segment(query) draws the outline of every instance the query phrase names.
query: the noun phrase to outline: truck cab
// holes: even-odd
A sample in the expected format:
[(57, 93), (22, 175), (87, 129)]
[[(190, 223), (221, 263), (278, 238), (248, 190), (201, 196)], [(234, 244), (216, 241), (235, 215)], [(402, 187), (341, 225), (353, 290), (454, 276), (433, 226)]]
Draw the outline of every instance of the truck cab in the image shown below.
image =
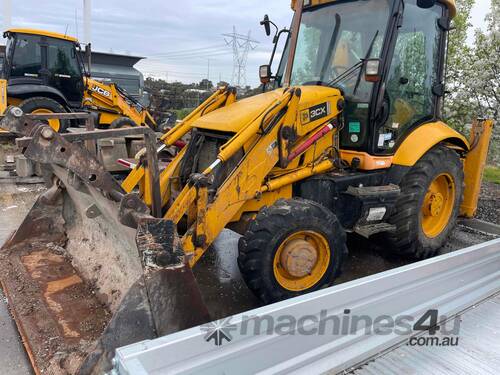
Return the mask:
[(57, 101), (70, 107), (80, 107), (84, 94), (83, 63), (78, 52), (79, 44), (76, 38), (56, 33), (38, 30), (24, 29), (10, 29), (3, 34), (7, 38), (6, 51), (3, 75), (7, 81), (9, 96), (23, 98), (23, 94), (37, 92), (47, 94)]

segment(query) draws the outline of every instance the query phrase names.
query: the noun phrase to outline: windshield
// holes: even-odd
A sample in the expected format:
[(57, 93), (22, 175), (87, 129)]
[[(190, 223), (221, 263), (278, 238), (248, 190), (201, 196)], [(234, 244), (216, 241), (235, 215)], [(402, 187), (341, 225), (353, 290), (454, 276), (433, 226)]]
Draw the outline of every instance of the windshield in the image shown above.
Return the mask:
[[(333, 84), (342, 88), (347, 96), (352, 95), (356, 90), (356, 96), (362, 100), (367, 100), (370, 95), (372, 83), (360, 81), (355, 89), (360, 71), (360, 60), (366, 57), (377, 58), (381, 55), (383, 42), (387, 28), (392, 0), (357, 0), (359, 1), (335, 2), (319, 7), (305, 9), (302, 15), (290, 81), (290, 85), (302, 85), (307, 84), (326, 85)], [(345, 77), (344, 73), (358, 63), (358, 67), (354, 69)]]

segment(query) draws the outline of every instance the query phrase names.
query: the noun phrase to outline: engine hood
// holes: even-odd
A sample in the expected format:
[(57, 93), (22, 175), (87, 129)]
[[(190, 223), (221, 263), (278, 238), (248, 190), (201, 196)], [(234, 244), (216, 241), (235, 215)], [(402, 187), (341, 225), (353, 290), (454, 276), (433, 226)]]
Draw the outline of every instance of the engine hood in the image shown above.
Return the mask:
[[(202, 129), (236, 133), (244, 126), (261, 115), (269, 106), (274, 101), (278, 99), (283, 95), (284, 89), (279, 89), (264, 93), (240, 100), (227, 107), (224, 107), (205, 115), (194, 122), (193, 127)], [(341, 94), (338, 89), (319, 86), (300, 86), (302, 93), (299, 106), (299, 110), (317, 104), (323, 100), (336, 101), (336, 97), (340, 98)]]

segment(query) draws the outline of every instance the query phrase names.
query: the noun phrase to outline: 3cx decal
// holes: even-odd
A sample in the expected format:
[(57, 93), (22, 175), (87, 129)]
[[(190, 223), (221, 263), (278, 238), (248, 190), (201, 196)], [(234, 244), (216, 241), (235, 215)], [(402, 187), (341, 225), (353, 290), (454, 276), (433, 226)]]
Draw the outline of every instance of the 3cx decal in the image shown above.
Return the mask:
[(325, 117), (329, 115), (330, 113), (330, 107), (329, 102), (325, 102), (309, 108), (301, 112), (301, 120), (302, 124), (305, 124)]

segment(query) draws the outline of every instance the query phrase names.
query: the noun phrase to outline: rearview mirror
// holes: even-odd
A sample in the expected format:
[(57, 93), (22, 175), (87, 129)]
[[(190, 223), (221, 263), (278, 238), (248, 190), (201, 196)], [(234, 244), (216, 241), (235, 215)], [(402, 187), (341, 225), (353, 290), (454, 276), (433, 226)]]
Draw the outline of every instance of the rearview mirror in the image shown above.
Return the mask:
[(372, 58), (374, 59), (369, 59), (365, 60), (364, 64), (365, 72), (365, 80), (368, 82), (376, 82), (380, 81), (381, 77), (381, 60), (376, 58)]
[(263, 17), (265, 18), (259, 23), (262, 25), (264, 25), (266, 34), (268, 36), (270, 36), (271, 31), (270, 28), (270, 22), (269, 17), (267, 14)]
[(261, 65), (259, 69), (259, 74), (260, 80), (262, 84), (267, 84), (271, 79), (271, 69), (270, 65)]

